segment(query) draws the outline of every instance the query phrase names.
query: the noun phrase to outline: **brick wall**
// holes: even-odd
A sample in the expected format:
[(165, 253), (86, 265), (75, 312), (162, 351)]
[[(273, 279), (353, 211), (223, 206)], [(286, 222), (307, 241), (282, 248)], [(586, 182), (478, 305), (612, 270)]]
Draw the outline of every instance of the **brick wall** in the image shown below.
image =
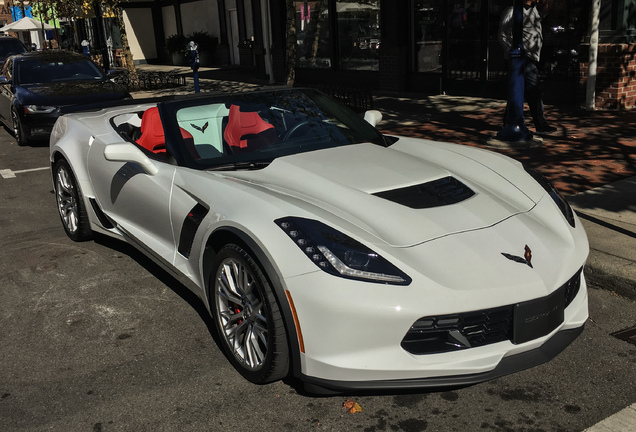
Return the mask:
[[(636, 109), (636, 43), (630, 44), (598, 44), (596, 91), (595, 105), (597, 109)], [(580, 62), (580, 76), (581, 88), (585, 91), (587, 84), (589, 62)], [(589, 59), (584, 53), (584, 59)], [(589, 49), (589, 45), (585, 47)]]

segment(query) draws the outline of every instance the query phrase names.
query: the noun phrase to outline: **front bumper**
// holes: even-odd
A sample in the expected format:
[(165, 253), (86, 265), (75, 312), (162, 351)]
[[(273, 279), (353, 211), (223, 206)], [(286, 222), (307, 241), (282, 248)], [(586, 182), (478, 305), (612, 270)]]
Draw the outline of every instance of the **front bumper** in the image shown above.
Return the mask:
[[(475, 383), (520, 370), (548, 361), (562, 350), (581, 332), (588, 317), (588, 299), (585, 278), (581, 272), (579, 292), (563, 312), (563, 321), (543, 336), (517, 344), (510, 340), (455, 351), (427, 354), (411, 354), (401, 346), (401, 342), (413, 324), (423, 316), (430, 316), (434, 310), (445, 306), (463, 308), (472, 304), (476, 311), (484, 293), (461, 293), (460, 297), (455, 297), (447, 291), (444, 296), (448, 302), (444, 305), (431, 294), (427, 296), (418, 295), (416, 287), (395, 287), (349, 281), (339, 281), (347, 285), (329, 286), (321, 273), (300, 277), (296, 282), (302, 282), (303, 289), (291, 289), (306, 352), (300, 354), (301, 376), (305, 382), (332, 389), (405, 388), (424, 386), (459, 385)], [(342, 292), (350, 294), (345, 298)]]
[(56, 110), (54, 113), (48, 114), (31, 114), (29, 115), (23, 114), (21, 118), (21, 123), (24, 136), (28, 139), (36, 140), (39, 139), (48, 139), (52, 131), (54, 125), (60, 113)]
[(424, 378), (365, 381), (344, 381), (323, 379), (307, 376), (302, 376), (302, 381), (307, 384), (307, 390), (319, 393), (325, 390), (338, 392), (343, 391), (360, 391), (376, 389), (406, 389), (452, 387), (462, 387), (477, 384), (537, 366), (551, 360), (559, 354), (579, 336), (584, 331), (584, 324), (579, 327), (558, 332), (545, 343), (539, 347), (522, 353), (503, 358), (495, 368), (486, 372), (454, 376), (430, 377)]

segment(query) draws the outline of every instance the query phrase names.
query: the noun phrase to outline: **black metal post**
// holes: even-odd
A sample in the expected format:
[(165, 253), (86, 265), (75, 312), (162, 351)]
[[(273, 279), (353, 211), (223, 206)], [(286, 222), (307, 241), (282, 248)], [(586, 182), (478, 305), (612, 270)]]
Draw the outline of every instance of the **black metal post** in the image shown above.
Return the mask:
[(528, 141), (532, 139), (533, 135), (526, 127), (523, 113), (524, 105), (524, 99), (525, 79), (524, 75), (525, 65), (525, 50), (522, 43), (523, 23), (523, 0), (514, 0), (513, 21), (513, 42), (509, 54), (508, 99), (503, 128), (497, 133), (497, 138), (503, 141), (515, 142), (516, 141)]
[(103, 68), (107, 72), (110, 68), (110, 62), (107, 43), (106, 42), (106, 37), (104, 32), (104, 28), (103, 19), (101, 11), (101, 4), (99, 0), (94, 0), (93, 3), (94, 11), (96, 18), (96, 22), (98, 38), (98, 42), (100, 50), (102, 54)]

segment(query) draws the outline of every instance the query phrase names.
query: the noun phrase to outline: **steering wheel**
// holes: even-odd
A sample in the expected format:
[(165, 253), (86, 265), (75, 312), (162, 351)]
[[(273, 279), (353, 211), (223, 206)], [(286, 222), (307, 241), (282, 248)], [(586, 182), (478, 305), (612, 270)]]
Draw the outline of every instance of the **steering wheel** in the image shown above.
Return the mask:
[(308, 121), (303, 121), (299, 123), (298, 123), (286, 132), (281, 141), (285, 141), (292, 138), (292, 136), (298, 132), (303, 126), (308, 126)]

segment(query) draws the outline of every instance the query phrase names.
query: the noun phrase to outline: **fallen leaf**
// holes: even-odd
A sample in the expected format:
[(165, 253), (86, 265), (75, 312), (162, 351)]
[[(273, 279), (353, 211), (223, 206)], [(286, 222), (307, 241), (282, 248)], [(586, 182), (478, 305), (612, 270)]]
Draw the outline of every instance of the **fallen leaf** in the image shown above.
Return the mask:
[(356, 402), (350, 399), (349, 399), (344, 402), (343, 407), (346, 411), (347, 412), (351, 414), (362, 412), (362, 408), (359, 403)]

